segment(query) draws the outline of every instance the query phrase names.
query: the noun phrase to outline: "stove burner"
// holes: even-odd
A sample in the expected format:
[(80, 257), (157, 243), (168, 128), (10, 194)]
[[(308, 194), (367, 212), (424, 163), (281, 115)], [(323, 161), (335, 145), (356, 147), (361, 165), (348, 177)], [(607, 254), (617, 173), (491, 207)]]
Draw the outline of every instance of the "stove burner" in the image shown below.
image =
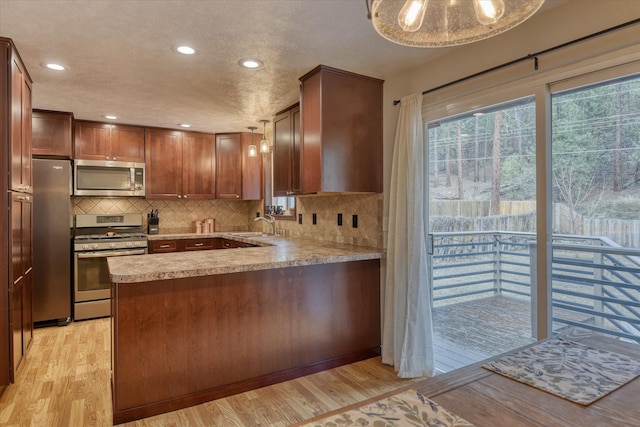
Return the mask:
[(105, 240), (128, 239), (142, 239), (146, 240), (146, 236), (142, 233), (120, 233), (108, 232), (104, 234), (98, 234), (76, 235), (74, 240)]

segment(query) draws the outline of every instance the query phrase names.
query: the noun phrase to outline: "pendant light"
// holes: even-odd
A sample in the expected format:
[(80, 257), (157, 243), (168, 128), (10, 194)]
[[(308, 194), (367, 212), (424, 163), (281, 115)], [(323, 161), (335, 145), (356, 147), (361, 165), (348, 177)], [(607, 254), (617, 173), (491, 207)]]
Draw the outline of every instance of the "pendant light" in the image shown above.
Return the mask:
[(248, 156), (251, 157), (257, 157), (257, 148), (255, 144), (253, 144), (253, 132), (258, 128), (254, 126), (251, 126), (247, 128), (251, 130), (251, 143), (248, 148)]
[(408, 46), (429, 48), (455, 46), (482, 40), (502, 33), (520, 24), (537, 12), (545, 0), (366, 0), (369, 16), (376, 31), (383, 37), (395, 43)]
[(263, 135), (259, 145), (260, 149), (260, 153), (269, 153), (270, 149), (269, 142), (266, 137), (266, 124), (269, 123), (269, 120), (261, 119), (263, 120), (259, 120), (263, 123)]

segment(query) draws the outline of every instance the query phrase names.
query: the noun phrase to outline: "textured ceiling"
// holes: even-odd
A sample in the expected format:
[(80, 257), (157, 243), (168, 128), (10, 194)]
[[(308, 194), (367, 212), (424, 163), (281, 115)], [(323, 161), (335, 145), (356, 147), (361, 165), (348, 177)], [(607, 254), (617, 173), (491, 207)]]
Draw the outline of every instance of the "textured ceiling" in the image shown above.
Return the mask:
[[(396, 70), (425, 62), (433, 52), (394, 45), (376, 34), (367, 18), (365, 0), (288, 0), (224, 1), (210, 0), (154, 1), (150, 0), (70, 1), (0, 0), (0, 35), (14, 40), (34, 82), (33, 99), (35, 108), (75, 112), (75, 118), (104, 121), (103, 114), (116, 114), (122, 123), (176, 128), (178, 123), (193, 123), (193, 129), (212, 132), (241, 131), (252, 125), (260, 126), (259, 119), (271, 119), (275, 113), (296, 101), (298, 96), (298, 78), (319, 64), (323, 64), (381, 78)], [(257, 57), (265, 63), (261, 70), (244, 70), (236, 63), (244, 57)], [(198, 52), (191, 56), (177, 54), (173, 49), (183, 43), (194, 47)], [(67, 72), (56, 72), (45, 69), (42, 64), (55, 61), (69, 67)]]
[[(122, 123), (177, 128), (177, 123), (192, 122), (194, 130), (213, 132), (242, 131), (255, 124), (261, 130), (260, 119), (271, 119), (276, 112), (298, 101), (298, 78), (318, 65), (322, 64), (384, 79), (388, 75), (429, 61), (451, 49), (419, 49), (393, 44), (376, 34), (367, 18), (365, 0), (182, 0), (94, 0), (76, 1), (0, 0), (0, 36), (13, 38), (33, 80), (33, 108), (74, 112), (76, 118), (103, 121), (104, 114), (116, 114)], [(244, 70), (237, 65), (238, 59), (255, 56), (265, 63), (260, 70)], [(177, 54), (173, 49), (183, 44), (195, 47), (197, 54), (189, 56)], [(42, 67), (47, 62), (57, 62), (69, 67), (66, 72), (54, 72)]]

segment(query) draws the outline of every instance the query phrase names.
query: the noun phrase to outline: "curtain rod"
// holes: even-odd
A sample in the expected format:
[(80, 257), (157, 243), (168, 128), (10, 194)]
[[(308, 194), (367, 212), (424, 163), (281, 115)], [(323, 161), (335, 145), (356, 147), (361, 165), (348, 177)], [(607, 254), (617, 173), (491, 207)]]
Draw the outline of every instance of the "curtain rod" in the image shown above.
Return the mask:
[[(470, 75), (448, 83), (443, 84), (434, 88), (423, 91), (422, 95), (430, 93), (471, 79), (515, 64), (524, 61), (532, 59), (534, 60), (534, 69), (538, 71), (538, 56), (593, 38), (629, 26), (640, 23), (640, 18), (588, 35), (577, 39), (522, 57), (516, 59)], [(394, 106), (400, 103), (400, 100), (394, 100), (393, 103)]]

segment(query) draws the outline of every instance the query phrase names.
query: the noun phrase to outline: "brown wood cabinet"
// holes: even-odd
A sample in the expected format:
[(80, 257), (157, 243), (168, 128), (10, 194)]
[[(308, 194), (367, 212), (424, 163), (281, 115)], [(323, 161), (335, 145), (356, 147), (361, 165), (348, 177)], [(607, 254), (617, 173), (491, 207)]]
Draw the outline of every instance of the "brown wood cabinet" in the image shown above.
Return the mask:
[[(2, 48), (8, 49), (10, 68), (10, 98), (1, 98), (4, 103), (6, 99), (11, 99), (10, 116), (10, 138), (10, 190), (32, 193), (31, 146), (31, 116), (32, 112), (31, 97), (31, 80), (23, 64), (17, 51), (13, 46), (9, 46), (5, 43)], [(2, 66), (7, 62), (3, 61)]]
[(175, 131), (174, 130), (149, 128), (146, 132), (145, 148), (146, 154), (146, 199), (181, 199), (185, 198), (198, 199), (211, 199), (215, 197), (214, 180), (214, 169), (215, 149), (213, 135), (204, 133)]
[(300, 180), (300, 107), (298, 102), (287, 109), (277, 113), (273, 120), (274, 128), (273, 159), (272, 163), (273, 167), (273, 196), (278, 197), (289, 196), (301, 193)]
[(240, 133), (232, 133), (228, 134), (216, 134), (216, 197), (220, 199), (240, 199), (242, 196), (242, 137)]
[(301, 187), (302, 193), (331, 192), (382, 192), (382, 87), (384, 81), (320, 65), (300, 78), (301, 84)]
[(31, 341), (33, 324), (31, 311), (32, 303), (32, 182), (31, 151), (32, 125), (31, 80), (27, 71), (23, 64), (12, 40), (0, 37), (0, 128), (0, 171), (7, 179), (1, 180), (4, 197), (0, 197), (0, 241), (5, 242), (0, 247), (0, 394), (11, 383)]
[(218, 237), (203, 237), (201, 238), (173, 239), (151, 240), (148, 243), (148, 251), (150, 254), (157, 253), (180, 252), (187, 251), (225, 249), (255, 247), (256, 245), (244, 242)]
[(136, 162), (143, 163), (145, 159), (145, 129), (141, 127), (75, 120), (74, 125), (74, 158), (89, 160), (109, 160), (127, 162)]
[(258, 146), (262, 135), (247, 133), (230, 133), (226, 134), (216, 134), (216, 197), (220, 199), (262, 199), (262, 165), (261, 154), (253, 158), (248, 156), (248, 149), (251, 144)]
[(112, 307), (113, 344), (112, 355), (113, 422), (117, 424), (197, 404), (380, 355), (380, 260), (358, 261), (272, 269), (134, 283), (113, 283)]
[(11, 192), (10, 219), (11, 240), (9, 240), (10, 252), (12, 261), (10, 267), (10, 279), (12, 338), (12, 358), (13, 374), (17, 370), (33, 337), (33, 318), (32, 313), (33, 261), (32, 247), (33, 235), (32, 213), (33, 199), (31, 194)]
[(48, 156), (72, 159), (73, 151), (73, 113), (41, 110), (33, 110), (32, 121), (32, 156)]

